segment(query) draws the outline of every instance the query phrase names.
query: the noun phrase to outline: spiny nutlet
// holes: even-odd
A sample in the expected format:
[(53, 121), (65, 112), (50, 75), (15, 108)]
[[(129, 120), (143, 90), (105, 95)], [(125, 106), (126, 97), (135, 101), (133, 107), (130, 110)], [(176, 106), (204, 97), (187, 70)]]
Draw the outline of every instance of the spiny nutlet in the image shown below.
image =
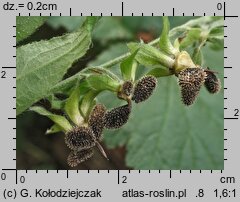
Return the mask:
[(94, 153), (92, 148), (90, 149), (79, 151), (71, 151), (67, 159), (67, 162), (70, 167), (74, 167), (83, 162), (89, 159), (93, 156)]
[(205, 80), (205, 83), (204, 84), (209, 93), (210, 93), (214, 94), (219, 92), (221, 88), (221, 83), (219, 78), (217, 78), (217, 77), (213, 72), (207, 71), (206, 71), (207, 76)]
[(102, 104), (98, 104), (96, 105), (95, 105), (90, 114), (88, 122), (89, 126), (92, 130), (96, 139), (98, 140), (101, 139), (103, 130), (104, 128), (104, 116), (106, 112), (106, 107)]
[(81, 127), (77, 127), (70, 131), (66, 133), (65, 138), (65, 142), (70, 149), (79, 151), (90, 148), (94, 146), (95, 146), (95, 138), (93, 132), (90, 128), (82, 126)]
[(194, 103), (194, 102), (196, 98), (199, 93), (200, 89), (204, 82), (205, 81), (206, 75), (205, 71), (201, 68), (188, 68), (179, 72), (178, 76), (179, 80), (179, 85), (181, 89), (182, 100), (184, 104), (188, 106)]
[(132, 94), (133, 90), (133, 83), (130, 81), (125, 81), (122, 86), (122, 93), (126, 95), (126, 96), (130, 96)]
[(151, 76), (145, 76), (140, 79), (137, 83), (134, 89), (133, 96), (132, 95), (132, 100), (136, 102), (134, 103), (139, 103), (144, 101), (148, 99), (152, 94), (157, 85), (157, 79), (153, 76), (149, 75)]
[(115, 129), (119, 128), (125, 124), (126, 124), (129, 118), (129, 117), (131, 110), (131, 104), (129, 104), (122, 106), (118, 107), (106, 112), (104, 119), (105, 119), (105, 127), (108, 129)]

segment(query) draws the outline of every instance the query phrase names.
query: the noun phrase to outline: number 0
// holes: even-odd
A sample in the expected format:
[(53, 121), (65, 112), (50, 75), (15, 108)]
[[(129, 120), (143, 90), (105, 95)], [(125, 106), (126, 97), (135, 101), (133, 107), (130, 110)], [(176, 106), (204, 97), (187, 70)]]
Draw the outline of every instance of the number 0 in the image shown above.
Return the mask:
[(25, 183), (25, 177), (23, 176), (20, 177), (20, 182), (23, 183)]
[(6, 175), (7, 174), (3, 173), (1, 175), (1, 180), (6, 180)]
[(217, 5), (217, 9), (220, 10), (222, 10), (222, 3), (218, 3)]

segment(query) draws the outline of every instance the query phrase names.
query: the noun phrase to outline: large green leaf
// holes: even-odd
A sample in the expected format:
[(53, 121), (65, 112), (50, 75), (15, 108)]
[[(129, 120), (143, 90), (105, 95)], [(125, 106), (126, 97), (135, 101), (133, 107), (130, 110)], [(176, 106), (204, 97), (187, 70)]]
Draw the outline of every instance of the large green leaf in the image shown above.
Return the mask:
[(18, 42), (26, 38), (30, 35), (34, 33), (36, 30), (38, 28), (46, 21), (47, 17), (45, 16), (33, 16), (29, 17), (25, 16), (17, 16), (16, 19), (16, 38), (17, 42)]
[[(158, 88), (150, 99), (143, 103), (134, 105), (132, 113), (128, 124), (119, 130), (115, 131), (106, 131), (104, 138), (106, 144), (110, 147), (120, 146), (126, 144), (127, 148), (127, 152), (126, 161), (127, 165), (135, 169), (223, 169), (223, 162), (224, 155), (223, 148), (224, 144), (223, 137), (223, 115), (223, 89), (218, 95), (211, 95), (202, 87), (200, 95), (196, 102), (193, 106), (189, 107), (184, 106), (181, 101), (177, 79), (173, 76), (160, 78)], [(223, 51), (219, 52), (213, 52), (208, 47), (204, 49), (205, 64), (214, 70), (218, 71), (222, 82), (223, 80)], [(106, 94), (100, 99), (109, 106), (111, 106), (109, 95)], [(116, 105), (117, 101), (113, 101), (114, 107)]]
[(86, 22), (81, 29), (77, 32), (76, 32), (53, 38), (47, 41), (42, 41), (28, 44), (17, 49), (17, 114), (19, 114), (25, 110), (34, 103), (40, 99), (46, 96), (50, 93), (52, 87), (58, 83), (66, 72), (69, 67), (71, 67), (72, 63), (84, 55), (88, 49), (91, 43), (91, 36), (87, 26)]

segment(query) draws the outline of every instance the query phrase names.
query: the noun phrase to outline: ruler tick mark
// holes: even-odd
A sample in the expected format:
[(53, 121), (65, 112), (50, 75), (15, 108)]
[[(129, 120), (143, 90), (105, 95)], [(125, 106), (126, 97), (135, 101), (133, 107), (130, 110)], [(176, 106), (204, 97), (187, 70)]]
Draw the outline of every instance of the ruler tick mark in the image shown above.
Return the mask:
[(118, 180), (117, 181), (119, 185), (120, 183), (120, 173), (118, 169), (117, 174)]
[(124, 3), (122, 1), (122, 17), (124, 14)]

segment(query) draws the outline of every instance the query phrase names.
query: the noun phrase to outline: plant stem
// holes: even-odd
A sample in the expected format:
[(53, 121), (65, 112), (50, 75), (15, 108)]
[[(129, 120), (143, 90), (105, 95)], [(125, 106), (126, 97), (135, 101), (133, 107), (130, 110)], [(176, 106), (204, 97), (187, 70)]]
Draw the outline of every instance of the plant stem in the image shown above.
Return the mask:
[[(87, 67), (78, 73), (60, 82), (56, 85), (50, 90), (50, 94), (52, 92), (61, 91), (61, 88), (68, 84), (71, 85), (71, 83), (74, 83), (80, 79), (82, 79), (86, 76), (85, 73), (86, 72), (90, 70), (90, 72), (92, 67)], [(96, 67), (101, 68), (109, 68), (121, 62), (131, 55), (131, 53), (129, 52), (127, 53), (122, 55), (116, 58), (98, 66)], [(154, 45), (158, 44), (160, 38), (157, 38), (149, 43), (149, 45), (155, 46)]]

